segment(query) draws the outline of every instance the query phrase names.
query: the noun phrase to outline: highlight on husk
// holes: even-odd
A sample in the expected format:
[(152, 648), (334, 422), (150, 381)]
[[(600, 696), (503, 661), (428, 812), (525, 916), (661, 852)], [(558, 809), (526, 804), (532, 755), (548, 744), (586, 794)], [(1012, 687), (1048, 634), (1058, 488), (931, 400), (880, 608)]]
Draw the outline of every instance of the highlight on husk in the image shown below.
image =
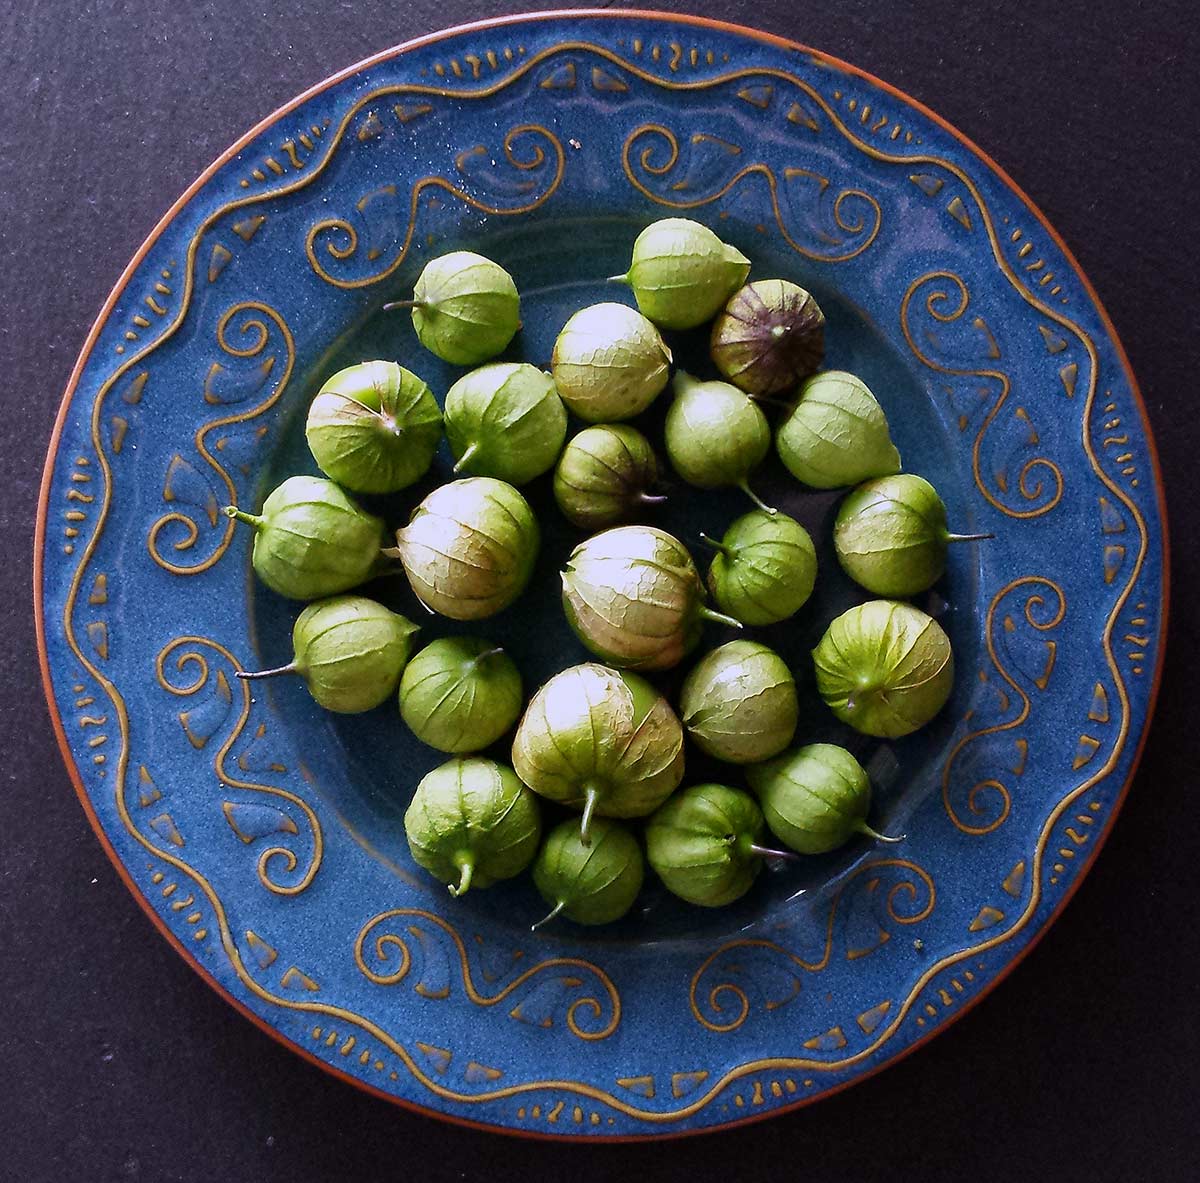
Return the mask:
[(512, 763), (523, 782), (540, 795), (581, 812), (580, 827), (583, 845), (588, 845), (594, 816), (630, 818), (648, 815), (679, 786), (684, 770), (683, 728), (668, 701), (648, 682), (637, 675), (586, 662), (559, 673), (536, 692), (520, 721), (512, 747)]
[(473, 477), (450, 482), (429, 494), (415, 510), (408, 524), (395, 532), (395, 546), (383, 552), (400, 560), (415, 595), (427, 608), (455, 620), (476, 620), (491, 616), (512, 604), (528, 585), (540, 544), (540, 533), (530, 505), (514, 487), (493, 477)]
[(624, 304), (605, 302), (584, 308), (570, 317), (558, 335), (553, 348), (551, 370), (561, 398), (572, 412), (587, 422), (617, 422), (631, 418), (645, 411), (667, 385), (673, 354), (654, 325), (644, 315)]
[(705, 621), (740, 629), (740, 622), (710, 609), (705, 602), (704, 586), (690, 554), (678, 539), (662, 530), (644, 525), (613, 528), (586, 540), (574, 549), (561, 575), (563, 603), (567, 619), (584, 646), (601, 659), (619, 667), (657, 671), (677, 664), (699, 643)]

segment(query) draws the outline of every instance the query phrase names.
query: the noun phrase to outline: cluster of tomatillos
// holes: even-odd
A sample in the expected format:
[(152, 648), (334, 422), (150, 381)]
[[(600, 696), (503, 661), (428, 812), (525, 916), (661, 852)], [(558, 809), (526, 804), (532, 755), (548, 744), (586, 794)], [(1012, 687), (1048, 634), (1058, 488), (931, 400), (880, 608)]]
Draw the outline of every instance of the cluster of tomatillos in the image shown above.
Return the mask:
[[(404, 819), (413, 858), (457, 894), (511, 877), (528, 867), (553, 916), (599, 925), (625, 915), (642, 887), (644, 858), (670, 891), (697, 905), (724, 906), (747, 892), (766, 858), (830, 852), (858, 832), (882, 838), (866, 824), (872, 790), (865, 770), (845, 748), (827, 744), (794, 745), (799, 715), (795, 678), (779, 654), (754, 640), (733, 640), (707, 653), (685, 677), (677, 711), (641, 673), (673, 668), (698, 646), (706, 619), (737, 629), (784, 622), (810, 599), (817, 573), (816, 551), (804, 527), (751, 493), (749, 479), (773, 443), (763, 399), (785, 406), (773, 440), (782, 462), (800, 482), (822, 490), (854, 486), (836, 515), (836, 554), (849, 577), (878, 597), (835, 618), (813, 653), (818, 692), (839, 719), (870, 737), (900, 737), (924, 725), (946, 704), (954, 676), (950, 643), (936, 620), (902, 600), (931, 587), (943, 572), (949, 534), (943, 502), (928, 481), (902, 472), (883, 411), (865, 384), (850, 373), (823, 370), (825, 318), (810, 293), (782, 278), (747, 283), (750, 261), (698, 222), (667, 218), (639, 234), (626, 276), (638, 307), (605, 302), (575, 312), (557, 335), (549, 374), (525, 362), (487, 362), (507, 347), (520, 326), (518, 289), (506, 270), (477, 254), (457, 251), (429, 262), (407, 307), (421, 344), (447, 362), (473, 368), (448, 388), (442, 410), (426, 382), (393, 361), (367, 361), (334, 374), (310, 403), (305, 438), (324, 477), (291, 476), (267, 497), (258, 515), (229, 506), (227, 514), (255, 528), (253, 567), (264, 583), (284, 597), (311, 601), (295, 622), (291, 663), (244, 677), (299, 673), (318, 704), (337, 712), (367, 711), (398, 693), (401, 717), (419, 740), (454, 757), (419, 781)], [(572, 628), (597, 661), (564, 669), (526, 700), (520, 672), (502, 647), (484, 638), (444, 637), (413, 653), (417, 625), (352, 589), (399, 563), (423, 606), (455, 621), (482, 620), (515, 603), (530, 579), (539, 546), (539, 526), (519, 487), (552, 469), (554, 498), (568, 521), (588, 533), (562, 571), (562, 603)], [(755, 504), (717, 539), (706, 581), (677, 537), (636, 521), (663, 501), (651, 442), (627, 421), (645, 411), (671, 381), (672, 354), (659, 329), (692, 329), (711, 321), (711, 359), (724, 380), (704, 381), (676, 372), (665, 429), (666, 453), (678, 477), (698, 488), (740, 487)], [(461, 476), (426, 495), (394, 537), (349, 494), (396, 493), (427, 473), (444, 432)], [(686, 735), (708, 756), (744, 769), (749, 789), (707, 782), (682, 789)], [(539, 797), (580, 812), (542, 835)], [(479, 756), (515, 726), (510, 766)], [(590, 425), (567, 441), (568, 411)], [(646, 817), (642, 843), (622, 821)], [(768, 830), (787, 850), (768, 848)]]

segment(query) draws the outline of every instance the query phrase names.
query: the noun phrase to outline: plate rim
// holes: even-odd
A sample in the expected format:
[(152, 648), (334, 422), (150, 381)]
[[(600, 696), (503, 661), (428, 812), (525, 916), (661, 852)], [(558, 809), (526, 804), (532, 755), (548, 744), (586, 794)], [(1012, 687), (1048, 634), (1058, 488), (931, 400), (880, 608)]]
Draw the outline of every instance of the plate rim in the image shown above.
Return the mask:
[(672, 1140), (733, 1129), (795, 1111), (840, 1092), (900, 1062), (970, 1012), (1024, 961), (1056, 922), (1093, 867), (1118, 818), (1139, 767), (1157, 708), (1170, 623), (1170, 530), (1161, 465), (1147, 407), (1125, 349), (1104, 304), (1077, 259), (1039, 207), (986, 151), (920, 100), (866, 70), (793, 39), (732, 22), (686, 13), (616, 7), (534, 10), (458, 24), (415, 37), (376, 52), (321, 79), (262, 118), (207, 165), (162, 214), (119, 275), (92, 324), (72, 368), (52, 428), (40, 483), (34, 527), (33, 587), (35, 638), (43, 692), (62, 760), (86, 818), (118, 876), (169, 946), (219, 997), (282, 1046), (336, 1078), (405, 1110), (451, 1124), (505, 1136), (553, 1142), (597, 1141), (587, 1134), (549, 1132), (478, 1121), (403, 1098), (362, 1080), (317, 1057), (234, 996), (182, 943), (140, 890), (100, 824), (71, 752), (52, 686), (44, 610), (44, 555), (50, 488), (65, 422), (82, 374), (102, 330), (146, 256), (184, 208), (221, 168), (264, 132), (311, 99), (356, 74), (420, 48), (466, 34), (513, 25), (558, 20), (634, 19), (706, 29), (806, 55), (826, 66), (865, 81), (922, 114), (985, 165), (1025, 205), (1064, 256), (1088, 296), (1113, 347), (1144, 429), (1162, 548), (1160, 640), (1156, 650), (1143, 729), (1124, 780), (1115, 793), (1109, 818), (1077, 875), (1026, 944), (976, 994), (942, 1022), (888, 1059), (820, 1093), (715, 1125), (672, 1130), (607, 1135), (600, 1141), (616, 1143)]

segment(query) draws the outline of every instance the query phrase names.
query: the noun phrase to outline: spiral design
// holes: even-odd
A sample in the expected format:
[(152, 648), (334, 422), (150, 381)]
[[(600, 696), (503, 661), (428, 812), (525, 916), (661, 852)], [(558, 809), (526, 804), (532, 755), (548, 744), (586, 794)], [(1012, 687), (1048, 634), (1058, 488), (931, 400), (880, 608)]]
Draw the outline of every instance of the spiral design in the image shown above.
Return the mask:
[(1066, 611), (1066, 601), (1064, 592), (1058, 584), (1040, 577), (1031, 577), (1010, 586), (1009, 590), (1017, 586), (1030, 586), (1041, 584), (1050, 590), (1053, 597), (1053, 607), (1048, 607), (1045, 595), (1032, 591), (1024, 603), (1023, 614), (1026, 620), (1034, 629), (1044, 632), (1055, 628), (1063, 621)]
[[(160, 686), (174, 694), (184, 696), (195, 694), (207, 684), (210, 674), (209, 662), (199, 649), (186, 649), (185, 645), (190, 642), (205, 643), (200, 638), (178, 638), (158, 653), (155, 662), (156, 677)], [(195, 666), (195, 677), (190, 681), (172, 682), (171, 667), (167, 659), (172, 656), (176, 657), (172, 667), (176, 673), (181, 674), (190, 667)]]
[[(423, 932), (448, 941), (457, 956), (463, 990), (470, 1002), (487, 1009), (511, 998), (513, 1005), (505, 1010), (510, 1017), (516, 1017), (522, 996), (530, 993), (550, 977), (559, 981), (563, 989), (574, 992), (565, 1009), (565, 1025), (572, 1035), (587, 1042), (607, 1038), (618, 1028), (621, 1013), (620, 996), (608, 975), (595, 964), (576, 958), (549, 958), (526, 970), (492, 996), (482, 993), (476, 984), (466, 946), (456, 929), (442, 917), (421, 909), (401, 908), (378, 914), (365, 924), (355, 940), (354, 957), (358, 969), (373, 984), (393, 987), (409, 976), (413, 961), (408, 939), (398, 928), (413, 937)], [(414, 987), (421, 990), (421, 974), (415, 974)]]
[[(723, 1019), (706, 1018), (698, 1016), (703, 1025), (714, 1031), (722, 1033), (734, 1030), (741, 1026), (749, 1015), (750, 1001), (746, 991), (732, 982), (719, 982), (710, 989), (707, 998), (711, 1015), (721, 1015)], [(721, 1001), (722, 996), (731, 996), (738, 1010), (731, 1017), (725, 1018), (725, 1008)], [(775, 946), (783, 956), (789, 956), (782, 948)]]
[[(640, 166), (646, 173), (656, 177), (666, 176), (675, 166), (679, 158), (679, 144), (675, 133), (665, 126), (658, 124), (647, 124), (635, 131), (626, 142), (626, 162), (636, 139), (647, 139), (651, 141), (642, 147), (638, 158)], [(667, 146), (667, 159), (660, 165), (653, 164), (653, 158), (658, 146), (654, 141), (657, 137)]]
[(884, 860), (871, 864), (877, 869), (896, 867), (909, 873), (909, 877), (900, 879), (891, 886), (886, 897), (886, 910), (888, 918), (895, 923), (906, 925), (926, 920), (934, 909), (936, 898), (934, 883), (928, 873), (915, 864), (902, 860)]
[(185, 569), (174, 570), (174, 564), (166, 564), (159, 551), (160, 543), (159, 537), (163, 530), (178, 526), (183, 528), (183, 536), (176, 534), (175, 540), (169, 544), (176, 552), (189, 550), (198, 541), (200, 534), (199, 527), (194, 519), (182, 513), (173, 512), (164, 515), (157, 519), (151, 528), (148, 537), (148, 546), (151, 554), (159, 563), (175, 573), (182, 573)]
[(876, 235), (882, 220), (882, 211), (877, 199), (861, 189), (846, 189), (837, 194), (833, 204), (834, 219), (839, 228), (852, 237), (867, 233), (870, 239), (859, 249), (864, 249)]
[[(523, 124), (510, 129), (506, 134), (503, 141), (503, 149), (505, 157), (512, 166), (522, 171), (531, 171), (540, 168), (548, 157), (541, 141), (546, 138), (557, 145), (556, 140), (546, 128), (532, 124)], [(532, 150), (527, 159), (522, 159), (517, 149), (517, 141), (527, 139), (532, 143)]]
[(329, 282), (337, 282), (312, 257), (322, 249), (333, 260), (341, 261), (351, 258), (356, 253), (359, 243), (358, 233), (352, 224), (341, 218), (330, 218), (319, 221), (310, 229), (306, 245), (310, 253), (310, 260), (314, 269)]
[(985, 737), (1012, 732), (1020, 728), (1029, 716), (1031, 705), (1029, 694), (1002, 662), (995, 645), (995, 626), (1002, 607), (1013, 593), (1023, 589), (1026, 593), (1020, 613), (1027, 624), (1039, 633), (1051, 631), (1061, 625), (1066, 613), (1066, 597), (1061, 587), (1046, 577), (1027, 576), (1009, 583), (993, 597), (986, 616), (985, 636), (989, 657), (999, 675), (1016, 696), (1019, 706), (1015, 716), (1000, 723), (970, 731), (954, 746), (943, 770), (942, 784), (943, 806), (949, 818), (960, 831), (975, 836), (987, 835), (999, 829), (1009, 817), (1012, 804), (1012, 791), (996, 774), (972, 782), (961, 803), (955, 783), (955, 771), (965, 753)]
[[(378, 985), (394, 985), (405, 978), (412, 964), (411, 952), (405, 939), (397, 933), (386, 932), (376, 935), (373, 944), (375, 960), (383, 969), (367, 962), (363, 954), (363, 943), (369, 929), (363, 928), (356, 941), (355, 956), (359, 969), (370, 981)], [(395, 967), (389, 967), (394, 957), (396, 962)]]
[[(538, 124), (520, 124), (509, 129), (502, 138), (502, 157), (510, 167), (523, 176), (539, 172), (541, 183), (522, 180), (520, 201), (512, 202), (490, 199), (462, 187), (441, 175), (426, 175), (413, 183), (407, 195), (404, 229), (397, 243), (393, 241), (370, 243), (370, 211), (379, 203), (389, 207), (406, 199), (392, 186), (373, 190), (358, 201), (355, 214), (321, 219), (308, 230), (305, 247), (308, 260), (315, 273), (332, 286), (348, 290), (373, 285), (395, 272), (407, 257), (414, 237), (421, 195), (428, 189), (442, 190), (476, 211), (498, 216), (523, 215), (541, 206), (559, 187), (565, 168), (565, 150), (553, 131)], [(361, 258), (367, 264), (376, 264), (382, 256), (382, 266), (362, 274), (344, 274), (340, 264), (353, 264)], [(349, 219), (357, 217), (359, 226)]]
[[(604, 1018), (606, 1007), (597, 997), (588, 995), (575, 1000), (568, 1006), (566, 1019), (569, 1030), (579, 1039), (592, 1040), (602, 1038), (616, 1028), (611, 1019), (606, 1022)], [(581, 1026), (577, 1019), (577, 1013), (582, 1009), (590, 1013), (592, 1021), (591, 1026)]]
[[(323, 835), (319, 821), (310, 806), (295, 794), (277, 787), (243, 780), (231, 775), (226, 766), (227, 757), (244, 730), (250, 716), (251, 702), (249, 684), (225, 674), (225, 684), (234, 697), (240, 691), (241, 698), (236, 719), (214, 758), (214, 769), (222, 785), (263, 794), (292, 805), (293, 810), (280, 810), (295, 824), (294, 810), (303, 815), (310, 838), (311, 854), (302, 861), (295, 851), (283, 845), (270, 846), (259, 854), (256, 869), (260, 884), (274, 894), (286, 896), (298, 895), (310, 886), (323, 858)], [(155, 658), (156, 679), (162, 689), (178, 697), (191, 697), (205, 689), (215, 675), (205, 650), (217, 655), (228, 665), (230, 675), (242, 668), (227, 648), (208, 638), (186, 636), (175, 639), (162, 648)]]
[[(930, 917), (936, 904), (936, 891), (933, 879), (924, 869), (907, 859), (874, 859), (855, 869), (831, 901), (826, 919), (824, 949), (818, 960), (809, 960), (773, 941), (759, 938), (734, 940), (721, 946), (700, 965), (692, 977), (688, 1000), (694, 1019), (707, 1029), (717, 1033), (730, 1033), (743, 1025), (752, 1012), (751, 992), (761, 998), (764, 1011), (782, 1006), (802, 989), (801, 974), (818, 974), (828, 966), (834, 951), (835, 918), (865, 893), (872, 893), (886, 878), (895, 878), (883, 898), (884, 919), (898, 925), (913, 925)], [(769, 997), (764, 981), (769, 973), (776, 979), (782, 974), (792, 982), (792, 991), (783, 998)], [(847, 950), (848, 955), (856, 958), (865, 954)]]
[[(785, 214), (780, 202), (780, 178), (770, 166), (760, 161), (742, 164), (730, 177), (722, 159), (716, 179), (709, 183), (696, 145), (712, 137), (693, 136), (685, 158), (676, 132), (662, 123), (646, 123), (635, 128), (625, 139), (621, 161), (628, 181), (642, 194), (658, 204), (680, 210), (696, 208), (717, 201), (748, 178), (760, 177), (768, 187), (773, 214), (781, 235), (793, 250), (807, 258), (828, 262), (842, 262), (858, 256), (874, 242), (882, 223), (882, 209), (876, 198), (859, 188), (838, 189), (831, 180), (800, 169), (784, 169), (783, 183), (801, 176), (817, 182), (815, 201), (806, 199), (805, 206), (811, 224), (803, 229), (795, 216)], [(741, 161), (741, 151), (729, 157), (730, 161)]]
[[(294, 341), (284, 320), (274, 309), (259, 301), (246, 301), (233, 305), (223, 313), (216, 327), (216, 343), (225, 354), (240, 361), (261, 357), (275, 337), (286, 358), (285, 365), (273, 367), (272, 376), (278, 373), (267, 394), (251, 409), (208, 422), (194, 433), (194, 447), (208, 469), (216, 474), (221, 484), (220, 495), (230, 502), (237, 501), (235, 483), (207, 446), (207, 437), (215, 430), (261, 416), (279, 399), (290, 377), (295, 357)], [(208, 570), (223, 556), (233, 538), (234, 523), (220, 514), (214, 524), (208, 512), (212, 491), (209, 487), (199, 503), (184, 506), (169, 485), (164, 486), (164, 498), (176, 507), (160, 516), (151, 526), (147, 536), (147, 549), (156, 564), (174, 575), (191, 576)], [(166, 545), (174, 555), (191, 552), (204, 537), (211, 542), (211, 549), (191, 563), (177, 562), (162, 550)]]
[[(992, 506), (1011, 518), (1024, 519), (1039, 517), (1051, 511), (1062, 499), (1064, 488), (1063, 472), (1051, 458), (1038, 455), (1021, 460), (1014, 486), (1022, 501), (1011, 504), (1009, 484), (998, 475), (991, 484), (984, 478), (982, 458), (988, 435), (1011, 393), (1011, 381), (1007, 374), (999, 370), (948, 365), (929, 354), (925, 344), (932, 338), (940, 348), (949, 351), (942, 338), (914, 327), (913, 304), (918, 301), (934, 325), (948, 326), (962, 321), (971, 304), (969, 289), (960, 275), (947, 271), (934, 271), (915, 279), (906, 292), (901, 305), (901, 328), (910, 349), (922, 364), (941, 374), (953, 377), (990, 379), (1000, 384), (1000, 393), (986, 414), (975, 438), (972, 449), (972, 467), (976, 486)], [(1009, 452), (1026, 451), (1040, 443), (1035, 432), (1009, 445)], [(983, 338), (976, 336), (970, 340), (975, 348)], [(917, 301), (922, 291), (925, 299)]]
[[(266, 347), (270, 337), (270, 330), (263, 316), (278, 317), (276, 313), (265, 305), (254, 302), (247, 302), (230, 307), (222, 316), (217, 327), (217, 341), (223, 351), (236, 358), (251, 358), (260, 355)], [(231, 329), (242, 335), (251, 335), (249, 342), (238, 343), (231, 334)]]
[(974, 821), (968, 821), (954, 811), (954, 806), (947, 801), (947, 808), (959, 829), (966, 833), (981, 836), (997, 830), (1008, 818), (1011, 808), (1011, 793), (1005, 784), (998, 780), (987, 778), (973, 785), (968, 792), (966, 800), (967, 811)]

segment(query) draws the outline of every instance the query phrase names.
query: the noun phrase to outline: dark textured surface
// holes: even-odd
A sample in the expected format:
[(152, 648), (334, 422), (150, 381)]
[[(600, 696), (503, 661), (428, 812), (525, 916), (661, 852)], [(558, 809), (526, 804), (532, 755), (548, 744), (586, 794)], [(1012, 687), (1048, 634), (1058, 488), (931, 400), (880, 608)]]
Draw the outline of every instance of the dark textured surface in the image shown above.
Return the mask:
[(353, 1092), (274, 1044), (214, 996), (151, 929), (110, 867), (75, 801), (39, 695), (29, 605), (31, 538), (42, 452), (76, 352), (106, 293), (157, 217), (215, 154), (268, 111), (331, 71), (403, 38), (496, 12), (481, 3), (293, 2), (283, 16), (234, 2), (186, 5), (104, 1), (71, 8), (44, 2), (1, 11), (0, 342), (4, 366), (3, 624), (15, 644), (0, 691), (0, 748), (6, 757), (0, 804), (0, 1178), (29, 1180), (514, 1179), (570, 1171), (585, 1179), (638, 1170), (670, 1178), (796, 1174), (812, 1179), (1013, 1177), (1195, 1179), (1200, 1161), (1189, 1127), (1200, 1028), (1186, 999), (1196, 959), (1194, 788), (1197, 747), (1190, 669), (1198, 638), (1188, 590), (1195, 578), (1191, 460), (1199, 444), (1194, 408), (1195, 220), (1198, 19), (1188, 4), (1160, 3), (1144, 16), (1115, 1), (973, 6), (814, 0), (798, 10), (784, 1), (687, 7), (797, 38), (852, 61), (915, 95), (983, 146), (1041, 206), (1076, 253), (1109, 309), (1144, 389), (1174, 502), (1175, 606), (1163, 698), (1139, 776), (1105, 853), (1069, 908), (1032, 956), (974, 1013), (904, 1063), (824, 1104), (747, 1129), (688, 1142), (602, 1149), (533, 1145), (438, 1125)]

